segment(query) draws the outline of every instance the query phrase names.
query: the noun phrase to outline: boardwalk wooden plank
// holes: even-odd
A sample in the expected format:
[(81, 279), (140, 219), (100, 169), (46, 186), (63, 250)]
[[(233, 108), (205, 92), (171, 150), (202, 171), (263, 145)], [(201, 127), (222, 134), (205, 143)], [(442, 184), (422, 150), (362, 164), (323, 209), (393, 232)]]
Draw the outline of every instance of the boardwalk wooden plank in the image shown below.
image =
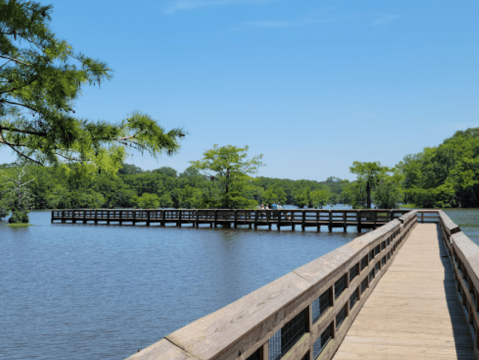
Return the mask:
[(470, 333), (462, 312), (462, 305), (458, 303), (453, 272), (443, 247), (437, 225), (433, 224), (418, 224), (390, 267), (364, 305), (334, 357), (335, 360), (368, 359), (474, 359), (473, 349)]

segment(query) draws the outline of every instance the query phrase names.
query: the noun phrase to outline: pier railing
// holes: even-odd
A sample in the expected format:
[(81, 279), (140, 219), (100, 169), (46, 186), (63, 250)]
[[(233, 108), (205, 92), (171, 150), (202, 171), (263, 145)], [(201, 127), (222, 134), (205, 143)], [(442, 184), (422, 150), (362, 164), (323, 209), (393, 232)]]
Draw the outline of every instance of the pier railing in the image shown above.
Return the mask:
[(98, 209), (71, 209), (67, 210), (52, 210), (51, 222), (59, 221), (63, 223), (68, 222), (81, 222), (85, 223), (92, 222), (96, 224), (102, 223), (133, 224), (144, 224), (148, 226), (152, 224), (158, 224), (162, 226), (169, 224), (180, 226), (184, 224), (191, 224), (195, 227), (205, 223), (214, 226), (229, 226), (248, 225), (249, 227), (268, 226), (276, 225), (279, 231), (282, 227), (290, 227), (294, 230), (296, 225), (300, 225), (303, 230), (307, 227), (315, 227), (319, 230), (321, 226), (327, 226), (330, 231), (334, 228), (340, 227), (345, 229), (349, 226), (357, 226), (359, 230), (366, 228), (376, 228), (405, 214), (409, 210), (335, 210), (309, 209), (277, 210), (241, 209), (236, 210), (218, 209), (130, 209), (120, 210)]
[(461, 231), (460, 227), (456, 224), (442, 211), (438, 211), (442, 233), (448, 254), (454, 271), (457, 293), (459, 302), (463, 305), (463, 313), (469, 326), (474, 345), (474, 352), (476, 359), (479, 359), (479, 295), (478, 291), (479, 287), (479, 247), (473, 242)]
[(299, 268), (215, 312), (195, 321), (168, 335), (163, 339), (129, 358), (132, 359), (219, 359), (274, 360), (331, 359), (339, 346), (360, 309), (382, 276), (386, 272), (410, 231), (417, 223), (417, 211), (411, 211), (402, 216)]

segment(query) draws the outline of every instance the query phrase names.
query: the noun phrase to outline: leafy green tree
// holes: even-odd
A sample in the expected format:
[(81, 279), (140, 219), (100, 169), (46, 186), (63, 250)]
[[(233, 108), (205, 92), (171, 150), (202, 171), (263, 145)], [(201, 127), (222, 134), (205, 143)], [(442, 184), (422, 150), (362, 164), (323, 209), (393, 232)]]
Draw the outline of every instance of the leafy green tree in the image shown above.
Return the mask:
[(358, 181), (365, 184), (366, 198), (366, 206), (369, 210), (371, 207), (371, 192), (373, 188), (378, 182), (379, 176), (383, 171), (384, 173), (385, 168), (381, 166), (379, 162), (361, 162), (355, 161), (350, 168), (351, 173), (358, 175)]
[(224, 208), (236, 208), (251, 207), (256, 205), (256, 201), (252, 200), (253, 184), (253, 179), (250, 175), (256, 173), (263, 164), (261, 161), (262, 155), (247, 159), (248, 146), (241, 148), (230, 145), (220, 147), (215, 144), (213, 149), (207, 150), (203, 155), (203, 160), (189, 162), (198, 170), (220, 184), (221, 192), (221, 206)]
[(398, 203), (402, 201), (403, 195), (402, 183), (405, 177), (400, 173), (393, 170), (390, 170), (378, 176), (378, 182), (375, 191), (373, 195), (374, 201), (377, 207), (383, 209), (392, 209), (398, 207)]
[(332, 196), (332, 194), (329, 187), (323, 185), (321, 189), (313, 190), (311, 193), (311, 201), (313, 205), (314, 208), (321, 208), (325, 205), (328, 204)]
[(133, 202), (136, 203), (136, 206), (141, 209), (155, 209), (159, 207), (160, 203), (160, 198), (155, 194), (143, 193), (141, 197), (134, 197)]
[(38, 164), (56, 164), (65, 161), (93, 164), (101, 170), (114, 174), (120, 166), (128, 148), (150, 153), (155, 156), (164, 152), (171, 154), (178, 150), (180, 137), (184, 136), (182, 129), (165, 130), (150, 117), (139, 112), (134, 112), (118, 124), (113, 124), (103, 121), (93, 122), (74, 117), (74, 101), (80, 96), (82, 86), (99, 84), (111, 78), (111, 71), (105, 63), (76, 52), (67, 42), (56, 37), (49, 27), (52, 10), (51, 4), (45, 6), (35, 1), (15, 0), (0, 0), (0, 57), (3, 61), (0, 65), (0, 149), (8, 148), (17, 154), (20, 159)]

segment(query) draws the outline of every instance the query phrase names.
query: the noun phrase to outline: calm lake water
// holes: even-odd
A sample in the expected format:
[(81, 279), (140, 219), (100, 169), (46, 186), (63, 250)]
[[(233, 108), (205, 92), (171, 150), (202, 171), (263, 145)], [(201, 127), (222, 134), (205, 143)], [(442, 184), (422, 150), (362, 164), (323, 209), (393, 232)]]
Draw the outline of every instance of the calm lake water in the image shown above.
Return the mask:
[[(155, 342), (175, 330), (238, 299), (256, 289), (356, 238), (355, 228), (350, 228), (348, 233), (339, 232), (328, 233), (325, 227), (321, 233), (312, 231), (301, 232), (240, 229), (228, 229), (122, 226), (70, 224), (50, 224), (50, 212), (34, 212), (29, 215), (34, 226), (26, 228), (10, 228), (0, 224), (0, 359), (122, 359)], [(474, 242), (479, 243), (479, 210), (450, 210), (448, 214)]]
[(84, 224), (50, 224), (50, 212), (34, 212), (29, 215), (33, 226), (26, 228), (11, 228), (0, 224), (0, 359), (122, 359), (155, 342), (175, 330), (232, 302), (291, 271), (343, 245), (356, 237), (355, 228), (350, 228), (348, 233), (339, 232), (328, 233), (324, 226), (322, 233), (283, 230), (279, 232), (274, 230), (228, 229), (122, 226)]

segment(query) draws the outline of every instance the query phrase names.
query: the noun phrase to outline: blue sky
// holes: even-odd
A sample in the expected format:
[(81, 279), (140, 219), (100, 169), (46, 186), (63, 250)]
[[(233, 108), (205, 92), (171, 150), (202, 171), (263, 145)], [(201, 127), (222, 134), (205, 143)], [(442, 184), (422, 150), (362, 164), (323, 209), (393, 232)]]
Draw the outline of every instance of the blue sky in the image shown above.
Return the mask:
[[(118, 122), (135, 109), (149, 114), (167, 128), (182, 127), (190, 134), (183, 140), (180, 152), (173, 157), (161, 156), (158, 161), (148, 156), (133, 155), (125, 161), (147, 169), (169, 166), (182, 171), (214, 144), (243, 146), (249, 144), (251, 156), (261, 154), (266, 165), (257, 175), (282, 178), (324, 180), (329, 176), (354, 179), (348, 170), (353, 161), (380, 161), (383, 165), (394, 166), (407, 154), (416, 153), (428, 146), (436, 146), (456, 131), (478, 126), (479, 74), (478, 68), (479, 1), (303, 1), (281, 0), (146, 0), (135, 3), (128, 1), (53, 1), (52, 29), (79, 51), (106, 62), (114, 71), (112, 80), (98, 87), (85, 89), (75, 108), (78, 117)], [(7, 150), (2, 150), (0, 163), (14, 160)]]

